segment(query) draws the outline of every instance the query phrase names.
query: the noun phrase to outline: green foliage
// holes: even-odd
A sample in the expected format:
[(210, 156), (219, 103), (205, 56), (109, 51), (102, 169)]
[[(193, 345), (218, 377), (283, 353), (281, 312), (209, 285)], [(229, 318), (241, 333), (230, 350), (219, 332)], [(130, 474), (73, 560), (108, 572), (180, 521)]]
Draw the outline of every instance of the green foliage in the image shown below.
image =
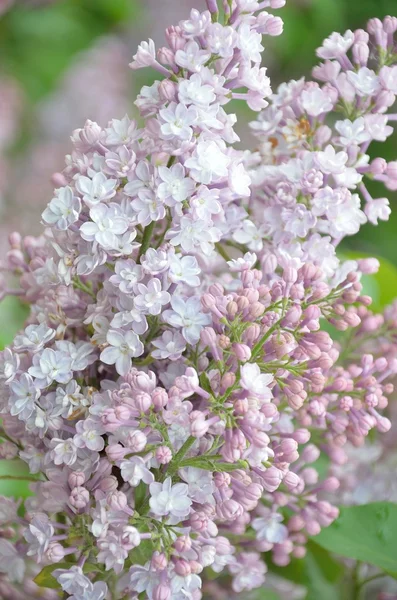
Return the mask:
[(29, 470), (26, 464), (19, 460), (0, 460), (0, 494), (4, 496), (17, 498), (25, 498), (32, 495), (29, 486), (30, 482), (28, 479), (24, 479), (25, 476), (30, 476)]
[(144, 540), (135, 548), (129, 554), (128, 560), (131, 565), (143, 565), (151, 559), (154, 551), (154, 546), (152, 540), (148, 539), (149, 540)]
[(2, 68), (20, 81), (30, 99), (36, 101), (45, 95), (54, 87), (76, 53), (90, 46), (95, 38), (108, 32), (115, 26), (136, 16), (136, 5), (133, 0), (62, 0), (50, 5), (38, 7), (32, 7), (25, 5), (18, 5), (7, 13), (0, 23), (0, 50), (2, 57)]
[(312, 539), (324, 549), (344, 557), (353, 559), (374, 565), (397, 579), (397, 504), (386, 502), (377, 502), (360, 506), (342, 507), (339, 518), (330, 526), (322, 530), (320, 534)]
[(289, 580), (306, 588), (307, 593), (305, 600), (339, 600), (344, 600), (342, 581), (344, 572), (342, 565), (337, 561), (325, 550), (319, 546), (313, 541), (309, 541), (307, 548), (307, 553), (304, 559), (293, 559), (289, 565), (285, 567), (270, 566), (270, 570), (281, 577)]
[(10, 343), (17, 332), (22, 326), (28, 315), (28, 308), (17, 299), (14, 297), (7, 297), (2, 301), (0, 303), (0, 350)]

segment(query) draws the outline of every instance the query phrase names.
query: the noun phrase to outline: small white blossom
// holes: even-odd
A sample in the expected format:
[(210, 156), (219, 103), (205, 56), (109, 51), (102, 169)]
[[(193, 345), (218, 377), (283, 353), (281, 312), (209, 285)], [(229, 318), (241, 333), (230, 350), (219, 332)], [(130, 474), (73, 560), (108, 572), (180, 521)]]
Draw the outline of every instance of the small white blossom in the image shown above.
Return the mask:
[(176, 332), (167, 331), (163, 333), (161, 337), (155, 339), (151, 342), (157, 349), (151, 352), (152, 356), (157, 359), (165, 359), (178, 360), (186, 348), (186, 341), (180, 333)]
[(169, 522), (176, 524), (188, 516), (192, 502), (188, 495), (188, 485), (182, 483), (172, 484), (172, 479), (169, 477), (162, 483), (155, 482), (150, 484), (150, 492), (151, 496), (149, 501), (151, 510), (156, 516), (165, 516), (169, 517)]
[(138, 336), (132, 331), (125, 332), (116, 330), (109, 330), (106, 339), (109, 346), (103, 350), (100, 356), (100, 360), (109, 365), (115, 364), (118, 374), (124, 376), (127, 374), (131, 366), (131, 358), (139, 356), (144, 353), (144, 347)]
[(137, 296), (135, 297), (134, 302), (137, 309), (147, 314), (156, 315), (160, 314), (162, 307), (170, 302), (171, 296), (167, 291), (162, 290), (162, 285), (160, 279), (154, 278), (148, 282), (147, 286), (141, 283), (137, 283), (136, 290)]
[(50, 202), (42, 214), (43, 221), (50, 225), (56, 225), (59, 230), (65, 230), (79, 219), (79, 215), (81, 210), (81, 200), (73, 194), (73, 190), (68, 186), (58, 189), (57, 194)]
[(145, 463), (141, 457), (135, 456), (127, 460), (123, 460), (120, 465), (121, 473), (122, 478), (133, 487), (137, 487), (141, 481), (147, 484), (151, 484), (154, 480), (153, 474), (147, 467)]
[(171, 299), (171, 304), (172, 310), (167, 310), (162, 314), (165, 321), (174, 327), (182, 328), (182, 335), (188, 343), (194, 345), (199, 341), (202, 328), (211, 323), (211, 319), (209, 315), (201, 312), (201, 303), (199, 298), (195, 297), (184, 299), (180, 296), (174, 295)]
[(162, 135), (165, 139), (171, 139), (175, 137), (185, 141), (190, 141), (193, 135), (193, 131), (192, 127), (197, 123), (198, 117), (197, 109), (193, 106), (187, 107), (184, 104), (180, 103), (171, 102), (167, 107), (160, 110), (159, 115), (164, 122), (161, 126), (160, 130)]
[(76, 189), (82, 196), (84, 201), (88, 207), (92, 207), (102, 202), (108, 201), (115, 196), (117, 181), (116, 179), (108, 179), (103, 172), (95, 174), (92, 179), (85, 176), (79, 176), (76, 181)]

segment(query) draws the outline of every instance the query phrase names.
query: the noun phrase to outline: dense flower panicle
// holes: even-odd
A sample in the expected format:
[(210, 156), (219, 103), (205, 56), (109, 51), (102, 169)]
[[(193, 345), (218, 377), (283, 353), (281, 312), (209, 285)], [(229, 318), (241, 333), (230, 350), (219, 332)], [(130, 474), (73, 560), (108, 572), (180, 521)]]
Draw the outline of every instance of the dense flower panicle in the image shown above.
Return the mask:
[[(216, 1), (208, 0), (206, 12), (192, 11), (190, 18), (166, 30), (167, 46), (157, 51), (151, 40), (140, 45), (130, 68), (152, 67), (165, 78), (142, 90), (136, 103), (143, 117), (142, 129), (126, 116), (111, 121), (105, 129), (90, 121), (71, 135), (74, 148), (60, 177), (62, 182), (42, 215), (46, 233), (40, 239), (10, 235), (10, 250), (2, 267), (20, 281), (14, 289), (1, 282), (0, 296), (17, 295), (32, 306), (28, 323), (0, 357), (0, 379), (2, 406), (1, 456), (25, 460), (32, 475), (34, 496), (24, 501), (25, 515), (18, 517), (7, 499), (0, 502), (0, 524), (6, 533), (17, 520), (17, 527), (3, 540), (0, 553), (10, 558), (0, 568), (0, 583), (14, 590), (24, 581), (25, 557), (55, 568), (51, 573), (64, 593), (75, 600), (108, 600), (116, 598), (200, 599), (205, 568), (230, 574), (234, 592), (243, 594), (264, 584), (267, 552), (280, 567), (305, 554), (306, 540), (336, 519), (339, 510), (326, 499), (340, 484), (334, 475), (321, 480), (313, 464), (323, 452), (338, 466), (346, 460), (347, 448), (362, 445), (370, 430), (387, 431), (391, 422), (382, 414), (393, 386), (387, 380), (396, 373), (393, 308), (382, 318), (369, 313), (370, 298), (363, 294), (359, 277), (378, 268), (374, 260), (338, 264), (334, 248), (343, 235), (354, 233), (366, 218), (350, 185), (367, 172), (362, 144), (368, 143), (368, 123), (339, 126), (341, 149), (320, 119), (337, 103), (336, 94), (302, 82), (284, 87), (266, 108), (271, 91), (265, 68), (260, 66), (263, 35), (281, 34), (282, 22), (263, 9), (282, 7), (282, 0), (223, 2), (223, 25)], [(274, 134), (287, 113), (294, 131), (299, 108), (308, 141), (285, 147), (272, 166), (259, 164), (259, 156), (236, 151), (235, 117), (224, 109), (233, 97), (247, 102), (251, 109), (261, 111), (261, 136), (278, 110)], [(394, 71), (372, 76), (352, 70), (361, 111), (382, 85), (394, 86)], [(350, 38), (335, 35), (325, 42), (320, 54), (338, 53), (338, 64), (349, 71), (344, 48)], [(322, 326), (326, 321), (342, 332), (356, 327), (347, 344), (337, 344)], [(355, 357), (353, 342), (362, 343), (362, 335), (369, 346), (364, 356)], [(354, 213), (351, 219), (330, 214), (341, 204)], [(391, 62), (390, 52), (386, 46), (380, 60)], [(378, 322), (385, 334), (374, 343)], [(339, 234), (334, 227), (350, 226)], [(341, 142), (354, 136), (358, 143)]]
[(317, 51), (318, 57), (324, 61), (313, 69), (314, 82), (303, 79), (282, 84), (269, 100), (269, 105), (250, 126), (259, 141), (258, 149), (249, 159), (254, 190), (250, 205), (252, 212), (249, 218), (233, 236), (237, 242), (249, 243), (252, 250), (261, 251), (261, 239), (248, 239), (256, 230), (268, 235), (265, 245), (265, 253), (272, 249), (281, 260), (293, 260), (296, 267), (307, 261), (314, 262), (331, 274), (339, 263), (334, 249), (344, 237), (356, 234), (362, 224), (367, 222), (375, 224), (390, 217), (390, 207), (387, 198), (372, 198), (367, 188), (367, 181), (382, 181), (389, 190), (397, 190), (396, 161), (387, 162), (379, 157), (371, 160), (368, 151), (371, 142), (384, 142), (392, 133), (396, 116), (387, 112), (395, 103), (397, 70), (393, 37), (396, 26), (395, 18), (388, 17), (382, 22), (375, 19), (369, 22), (367, 30), (347, 31), (345, 35), (332, 34)]

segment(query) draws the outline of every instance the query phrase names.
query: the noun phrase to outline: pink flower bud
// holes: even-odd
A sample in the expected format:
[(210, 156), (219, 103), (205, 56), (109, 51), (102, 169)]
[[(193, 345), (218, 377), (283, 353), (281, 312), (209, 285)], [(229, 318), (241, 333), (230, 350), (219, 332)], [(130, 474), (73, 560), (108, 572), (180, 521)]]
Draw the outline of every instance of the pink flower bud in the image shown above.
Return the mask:
[(133, 431), (128, 433), (126, 440), (126, 445), (132, 452), (137, 453), (143, 451), (147, 443), (147, 438), (145, 434), (141, 431), (137, 430), (138, 431)]
[(191, 568), (189, 562), (183, 559), (178, 559), (175, 563), (174, 568), (176, 573), (179, 575), (183, 577), (187, 577), (191, 572)]
[(71, 493), (69, 497), (69, 501), (71, 505), (78, 509), (82, 509), (86, 507), (90, 500), (90, 496), (88, 490), (81, 486), (72, 489)]
[(203, 415), (199, 415), (191, 421), (190, 429), (191, 431), (191, 435), (194, 437), (199, 438), (204, 436), (207, 432), (209, 427), (208, 423)]
[(112, 476), (109, 476), (102, 479), (99, 484), (99, 489), (106, 493), (109, 493), (114, 491), (117, 490), (118, 486), (118, 482), (116, 477)]
[(152, 404), (152, 400), (150, 395), (149, 394), (145, 392), (141, 392), (136, 395), (135, 400), (136, 405), (138, 409), (139, 410), (144, 413), (148, 411)]
[(162, 571), (167, 568), (168, 562), (168, 561), (165, 554), (157, 551), (155, 551), (153, 555), (151, 560), (151, 564), (152, 568), (156, 571)]
[(168, 464), (172, 459), (172, 453), (170, 449), (166, 446), (161, 446), (156, 449), (155, 456), (159, 463), (163, 465)]
[(171, 600), (172, 596), (172, 592), (171, 588), (167, 585), (162, 583), (160, 583), (153, 589), (152, 596), (153, 600)]
[(107, 498), (107, 501), (111, 509), (118, 511), (122, 511), (126, 508), (128, 504), (127, 497), (122, 491), (116, 490), (110, 493)]
[(85, 474), (81, 472), (73, 472), (69, 474), (68, 478), (68, 482), (71, 489), (83, 486), (86, 480)]
[(282, 472), (274, 466), (270, 467), (261, 475), (264, 488), (267, 492), (273, 492), (280, 486), (282, 479)]
[(233, 349), (236, 357), (239, 361), (243, 362), (247, 362), (251, 357), (251, 351), (249, 347), (247, 345), (239, 343), (234, 343), (232, 346)]
[(64, 559), (65, 555), (65, 550), (62, 545), (56, 542), (51, 542), (49, 545), (47, 550), (45, 554), (48, 561), (52, 563), (56, 563), (61, 561)]
[(107, 455), (110, 461), (114, 462), (115, 461), (122, 460), (127, 453), (128, 453), (128, 449), (125, 448), (119, 444), (112, 444), (105, 448), (105, 450)]
[(168, 401), (168, 395), (165, 389), (163, 388), (158, 387), (152, 392), (151, 397), (153, 404), (156, 409), (160, 409), (165, 407)]
[(21, 247), (22, 238), (21, 235), (17, 232), (13, 232), (9, 234), (8, 239), (11, 248), (16, 249), (20, 249)]

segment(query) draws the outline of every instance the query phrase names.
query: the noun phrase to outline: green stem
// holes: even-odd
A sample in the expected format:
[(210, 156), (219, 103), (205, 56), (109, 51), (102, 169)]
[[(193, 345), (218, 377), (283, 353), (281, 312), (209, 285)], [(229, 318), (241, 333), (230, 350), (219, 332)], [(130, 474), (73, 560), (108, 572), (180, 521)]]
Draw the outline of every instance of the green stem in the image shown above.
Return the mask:
[(6, 480), (25, 481), (37, 482), (41, 480), (28, 475), (19, 476), (7, 475), (6, 475), (0, 475), (0, 480)]
[(260, 352), (264, 344), (267, 340), (272, 334), (279, 326), (279, 321), (275, 322), (270, 328), (264, 335), (255, 345), (253, 348), (252, 353), (251, 361), (257, 357), (257, 356)]
[(218, 253), (223, 257), (225, 261), (230, 261), (231, 259), (227, 252), (226, 251), (222, 246), (220, 243), (216, 243), (215, 246)]
[(152, 237), (153, 231), (155, 225), (155, 221), (152, 221), (145, 229), (143, 235), (142, 243), (140, 249), (138, 257), (138, 264), (140, 261), (141, 256), (145, 253), (149, 246)]
[(167, 472), (171, 475), (175, 473), (179, 467), (179, 464), (188, 451), (197, 439), (190, 435), (183, 445), (175, 455), (170, 464), (167, 470)]
[(96, 299), (96, 295), (92, 290), (91, 288), (86, 285), (85, 285), (78, 277), (73, 280), (73, 284), (75, 288), (79, 289), (91, 296), (94, 299)]

